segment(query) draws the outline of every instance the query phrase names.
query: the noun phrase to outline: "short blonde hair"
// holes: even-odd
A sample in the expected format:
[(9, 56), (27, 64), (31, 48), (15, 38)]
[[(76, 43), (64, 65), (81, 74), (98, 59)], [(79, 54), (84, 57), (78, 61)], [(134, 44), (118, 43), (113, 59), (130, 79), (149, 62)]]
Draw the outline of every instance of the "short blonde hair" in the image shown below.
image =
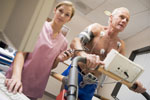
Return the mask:
[(65, 5), (73, 7), (72, 8), (72, 13), (70, 18), (72, 18), (74, 16), (75, 12), (75, 8), (72, 2), (70, 1), (62, 1), (58, 3), (55, 8), (58, 9), (60, 6)]

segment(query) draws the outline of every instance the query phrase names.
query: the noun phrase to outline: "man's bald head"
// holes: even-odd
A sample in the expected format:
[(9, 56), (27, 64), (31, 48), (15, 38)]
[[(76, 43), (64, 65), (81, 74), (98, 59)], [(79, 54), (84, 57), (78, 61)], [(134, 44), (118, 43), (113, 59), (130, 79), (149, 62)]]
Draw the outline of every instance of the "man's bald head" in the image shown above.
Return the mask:
[(122, 7), (114, 9), (111, 15), (113, 16), (119, 13), (120, 12), (124, 12), (128, 13), (129, 17), (130, 15), (129, 14), (129, 10), (128, 9), (124, 7)]

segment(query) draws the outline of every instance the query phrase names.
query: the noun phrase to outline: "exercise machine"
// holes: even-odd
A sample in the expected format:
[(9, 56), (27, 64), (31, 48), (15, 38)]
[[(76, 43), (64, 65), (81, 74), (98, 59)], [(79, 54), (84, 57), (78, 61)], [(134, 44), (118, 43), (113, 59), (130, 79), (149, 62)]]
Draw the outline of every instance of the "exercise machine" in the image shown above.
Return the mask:
[[(72, 62), (71, 67), (69, 74), (69, 76), (67, 77), (65, 77), (54, 72), (51, 73), (52, 76), (61, 81), (68, 86), (68, 90), (66, 91), (67, 90), (62, 90), (60, 94), (57, 96), (56, 100), (77, 100), (78, 96), (78, 72), (77, 65), (78, 67), (77, 63), (79, 62), (86, 63), (86, 58), (85, 58), (78, 56), (74, 58)], [(135, 83), (134, 85), (135, 79), (139, 78), (137, 77), (133, 78), (133, 80), (123, 79), (121, 79), (123, 78), (116, 75), (118, 74), (115, 74), (109, 71), (103, 67), (99, 67), (97, 70), (102, 73), (108, 76), (109, 77), (113, 78), (115, 80), (119, 81), (123, 84), (124, 84), (130, 88), (136, 89), (137, 87), (137, 86)], [(148, 93), (146, 92), (142, 93), (142, 95), (148, 100), (150, 100), (150, 97)], [(139, 72), (138, 70), (139, 73), (137, 75), (139, 76), (143, 71), (142, 67)], [(128, 73), (124, 73), (126, 74), (124, 75), (129, 77)], [(131, 61), (130, 63), (132, 63)]]

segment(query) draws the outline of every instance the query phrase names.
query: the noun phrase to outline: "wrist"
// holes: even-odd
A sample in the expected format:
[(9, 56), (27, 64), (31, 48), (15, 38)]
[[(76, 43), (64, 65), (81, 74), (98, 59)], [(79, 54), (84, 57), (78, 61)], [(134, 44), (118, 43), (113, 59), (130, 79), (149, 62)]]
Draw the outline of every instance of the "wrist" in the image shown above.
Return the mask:
[(55, 61), (58, 62), (62, 62), (61, 58), (58, 56)]
[(79, 56), (86, 57), (87, 53), (83, 51), (77, 51), (77, 56)]
[(17, 79), (21, 81), (21, 75), (19, 74), (13, 74), (11, 78), (13, 79)]
[(12, 76), (11, 79), (13, 79), (21, 81), (21, 77)]

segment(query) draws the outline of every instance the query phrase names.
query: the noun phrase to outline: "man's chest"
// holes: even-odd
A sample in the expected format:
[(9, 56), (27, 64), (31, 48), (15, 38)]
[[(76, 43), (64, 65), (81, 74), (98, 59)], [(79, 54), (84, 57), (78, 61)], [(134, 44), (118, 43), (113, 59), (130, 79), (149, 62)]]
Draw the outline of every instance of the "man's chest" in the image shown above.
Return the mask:
[(105, 58), (108, 53), (109, 53), (111, 49), (116, 49), (114, 50), (120, 51), (121, 47), (120, 49), (121, 45), (121, 43), (119, 39), (109, 39), (106, 37), (95, 37), (91, 42), (88, 46), (87, 44), (88, 50), (89, 48), (89, 53), (96, 54), (100, 56), (101, 60)]

